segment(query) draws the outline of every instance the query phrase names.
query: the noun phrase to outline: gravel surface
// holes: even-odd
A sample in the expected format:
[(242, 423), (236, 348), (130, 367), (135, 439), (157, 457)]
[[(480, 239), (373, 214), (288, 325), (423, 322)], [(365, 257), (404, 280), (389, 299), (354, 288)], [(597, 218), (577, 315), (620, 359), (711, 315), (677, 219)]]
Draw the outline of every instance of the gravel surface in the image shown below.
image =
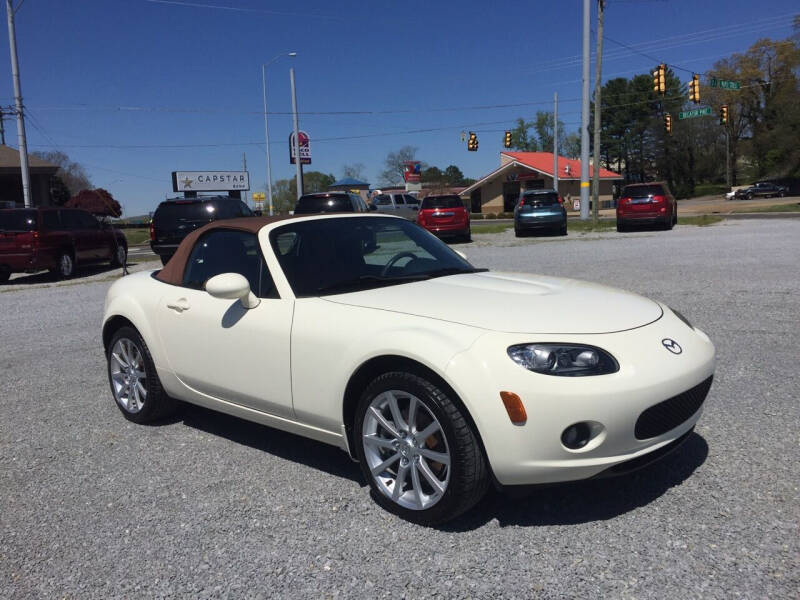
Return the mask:
[(675, 231), (516, 240), (511, 233), (476, 237), (476, 243), (458, 245), (477, 266), (571, 276), (631, 289), (674, 305), (709, 334), (717, 345), (719, 362), (715, 382), (697, 431), (676, 454), (626, 478), (540, 489), (520, 498), (493, 493), (471, 513), (439, 530), (410, 525), (380, 510), (370, 498), (357, 466), (335, 448), (198, 408), (187, 407), (174, 421), (156, 426), (137, 426), (124, 421), (110, 398), (99, 335), (106, 280), (44, 289), (34, 285), (0, 294), (0, 399), (0, 598), (292, 597), (593, 598), (797, 598), (800, 587), (799, 417), (800, 299), (800, 221), (733, 221), (707, 228), (677, 227)]

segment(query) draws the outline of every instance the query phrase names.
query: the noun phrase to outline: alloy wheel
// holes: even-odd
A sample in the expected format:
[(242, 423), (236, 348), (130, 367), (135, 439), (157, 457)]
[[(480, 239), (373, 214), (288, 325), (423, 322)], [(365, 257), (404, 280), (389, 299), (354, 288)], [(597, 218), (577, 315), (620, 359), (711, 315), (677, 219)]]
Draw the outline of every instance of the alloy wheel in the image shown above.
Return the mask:
[(112, 384), (112, 390), (116, 401), (126, 412), (134, 414), (140, 412), (144, 406), (147, 396), (147, 375), (142, 352), (132, 340), (123, 337), (118, 339), (112, 348), (108, 358)]
[(400, 390), (388, 390), (377, 395), (370, 404), (364, 417), (362, 431), (362, 442), (366, 463), (378, 489), (395, 503), (407, 509), (422, 510), (430, 508), (442, 499), (450, 482), (451, 468), (451, 455), (442, 426), (431, 410), (416, 396)]
[(73, 259), (70, 255), (65, 253), (66, 254), (62, 254), (59, 260), (59, 271), (62, 277), (68, 277), (72, 274), (74, 267)]

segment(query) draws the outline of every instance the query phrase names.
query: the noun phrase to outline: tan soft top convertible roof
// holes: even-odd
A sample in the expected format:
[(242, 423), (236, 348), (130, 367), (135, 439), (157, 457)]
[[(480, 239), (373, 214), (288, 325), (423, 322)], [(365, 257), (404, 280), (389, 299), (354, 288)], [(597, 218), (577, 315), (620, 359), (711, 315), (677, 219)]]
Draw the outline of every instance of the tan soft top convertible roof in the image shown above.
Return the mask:
[(175, 253), (161, 271), (154, 276), (163, 282), (175, 285), (181, 285), (183, 281), (183, 276), (186, 263), (193, 247), (198, 238), (209, 231), (217, 229), (228, 229), (244, 231), (256, 234), (262, 227), (279, 221), (295, 218), (291, 216), (279, 216), (277, 217), (247, 217), (214, 221), (190, 233), (180, 244)]

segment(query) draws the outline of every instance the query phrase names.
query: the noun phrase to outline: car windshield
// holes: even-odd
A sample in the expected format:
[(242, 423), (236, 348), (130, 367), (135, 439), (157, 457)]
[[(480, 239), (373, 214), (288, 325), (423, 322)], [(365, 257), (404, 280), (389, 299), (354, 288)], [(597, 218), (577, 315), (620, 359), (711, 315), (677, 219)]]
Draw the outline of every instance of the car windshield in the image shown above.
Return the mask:
[(441, 241), (420, 227), (406, 220), (388, 217), (349, 218), (300, 220), (277, 228), (270, 233), (270, 243), (296, 296), (303, 297), (343, 293), (422, 280), (437, 277), (478, 271)]
[(458, 208), (463, 207), (463, 203), (458, 196), (435, 196), (424, 198), (421, 204), (421, 209), (448, 208)]
[(314, 195), (302, 196), (298, 201), (294, 210), (294, 214), (307, 214), (327, 212), (353, 212), (352, 204), (348, 195), (326, 195), (318, 196)]
[(638, 185), (634, 186), (627, 186), (623, 191), (622, 195), (626, 197), (637, 198), (645, 198), (650, 196), (665, 195), (661, 185)]
[(37, 224), (37, 216), (35, 210), (26, 210), (0, 210), (0, 231), (31, 231), (36, 230)]
[(544, 193), (527, 194), (523, 195), (522, 202), (522, 206), (531, 206), (538, 207), (551, 206), (559, 204), (558, 199), (558, 194), (554, 192)]

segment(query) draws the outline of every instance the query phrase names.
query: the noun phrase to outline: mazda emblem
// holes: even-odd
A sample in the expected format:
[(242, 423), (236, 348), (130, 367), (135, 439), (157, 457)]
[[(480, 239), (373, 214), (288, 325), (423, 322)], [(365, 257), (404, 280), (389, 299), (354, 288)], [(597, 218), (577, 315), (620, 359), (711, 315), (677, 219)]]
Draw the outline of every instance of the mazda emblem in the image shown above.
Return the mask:
[(672, 353), (677, 355), (682, 353), (682, 349), (680, 345), (676, 341), (669, 338), (662, 339), (662, 344), (666, 349)]

